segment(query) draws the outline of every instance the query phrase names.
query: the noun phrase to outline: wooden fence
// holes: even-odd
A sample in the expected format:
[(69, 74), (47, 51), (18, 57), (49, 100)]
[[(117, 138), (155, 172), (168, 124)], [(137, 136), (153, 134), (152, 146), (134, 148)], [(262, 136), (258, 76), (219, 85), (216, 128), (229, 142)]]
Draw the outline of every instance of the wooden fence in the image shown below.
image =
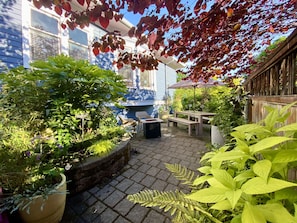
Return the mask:
[[(280, 108), (292, 102), (297, 101), (297, 68), (296, 64), (297, 48), (297, 28), (267, 59), (266, 61), (256, 68), (247, 80), (245, 86), (247, 91), (250, 92), (251, 96), (248, 106), (247, 113), (248, 120), (251, 122), (256, 122), (263, 119), (267, 113), (264, 106), (271, 106)], [(288, 123), (296, 122), (297, 116), (297, 106), (295, 106), (290, 109), (291, 115), (288, 120)]]

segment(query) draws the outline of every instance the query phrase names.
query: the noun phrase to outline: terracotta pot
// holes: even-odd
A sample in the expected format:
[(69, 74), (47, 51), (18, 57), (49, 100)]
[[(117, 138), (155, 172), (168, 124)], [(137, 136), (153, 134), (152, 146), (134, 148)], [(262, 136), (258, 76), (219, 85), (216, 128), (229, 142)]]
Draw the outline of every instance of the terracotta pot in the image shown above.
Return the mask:
[[(65, 207), (66, 199), (66, 176), (63, 174), (61, 174), (62, 180), (60, 184), (58, 185), (56, 189), (58, 193), (54, 193), (49, 195), (48, 198), (44, 198), (41, 196), (35, 196), (29, 206), (29, 209), (25, 208), (24, 210), (19, 210), (20, 215), (24, 223), (57, 223), (61, 221), (63, 216)], [(29, 210), (28, 212), (26, 211)]]

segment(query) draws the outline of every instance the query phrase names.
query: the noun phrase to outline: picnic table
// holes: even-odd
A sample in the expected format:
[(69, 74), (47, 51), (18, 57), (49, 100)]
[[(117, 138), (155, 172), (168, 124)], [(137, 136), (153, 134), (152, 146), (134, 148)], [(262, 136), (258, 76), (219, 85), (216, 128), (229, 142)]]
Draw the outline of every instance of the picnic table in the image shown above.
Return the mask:
[(170, 122), (176, 123), (174, 124), (177, 125), (177, 123), (183, 124), (188, 126), (188, 131), (189, 135), (191, 135), (191, 131), (193, 126), (194, 126), (196, 131), (196, 135), (199, 135), (199, 133), (202, 133), (203, 129), (203, 120), (208, 120), (215, 115), (215, 113), (200, 111), (195, 111), (185, 110), (187, 111), (183, 111), (175, 112), (173, 116), (168, 118), (168, 127)]

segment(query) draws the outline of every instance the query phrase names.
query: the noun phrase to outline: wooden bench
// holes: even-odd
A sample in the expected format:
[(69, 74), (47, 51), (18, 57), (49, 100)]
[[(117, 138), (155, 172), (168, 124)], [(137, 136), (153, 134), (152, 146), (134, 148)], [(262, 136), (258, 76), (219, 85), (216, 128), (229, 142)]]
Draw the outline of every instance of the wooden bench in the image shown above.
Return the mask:
[(168, 127), (170, 126), (170, 122), (173, 122), (176, 127), (177, 125), (177, 123), (183, 124), (188, 126), (188, 133), (191, 137), (191, 131), (193, 126), (195, 127), (196, 135), (198, 135), (199, 123), (199, 122), (194, 121), (182, 118), (174, 117), (168, 117), (168, 122), (167, 120)]

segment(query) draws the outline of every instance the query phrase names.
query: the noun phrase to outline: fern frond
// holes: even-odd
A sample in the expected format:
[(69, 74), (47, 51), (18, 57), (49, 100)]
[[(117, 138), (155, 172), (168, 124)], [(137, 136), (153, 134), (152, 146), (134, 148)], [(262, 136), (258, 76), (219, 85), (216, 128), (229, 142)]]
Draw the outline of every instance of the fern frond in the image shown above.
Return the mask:
[(186, 198), (184, 193), (177, 190), (175, 192), (171, 191), (162, 192), (154, 190), (145, 190), (135, 194), (126, 196), (128, 197), (126, 198), (132, 202), (140, 204), (141, 206), (150, 207), (158, 207), (166, 212), (170, 212), (171, 216), (175, 216), (175, 220), (178, 222), (187, 222), (186, 219), (196, 219), (195, 221), (193, 220), (190, 222), (198, 222), (199, 216), (204, 216), (216, 223), (222, 223), (208, 212), (208, 208), (206, 206), (204, 207), (196, 201)]
[(195, 174), (195, 172), (190, 170), (183, 166), (179, 164), (171, 164), (165, 163), (166, 168), (175, 176), (175, 178), (181, 181), (185, 181), (182, 183), (185, 184), (191, 187), (193, 186), (193, 183), (196, 177)]

